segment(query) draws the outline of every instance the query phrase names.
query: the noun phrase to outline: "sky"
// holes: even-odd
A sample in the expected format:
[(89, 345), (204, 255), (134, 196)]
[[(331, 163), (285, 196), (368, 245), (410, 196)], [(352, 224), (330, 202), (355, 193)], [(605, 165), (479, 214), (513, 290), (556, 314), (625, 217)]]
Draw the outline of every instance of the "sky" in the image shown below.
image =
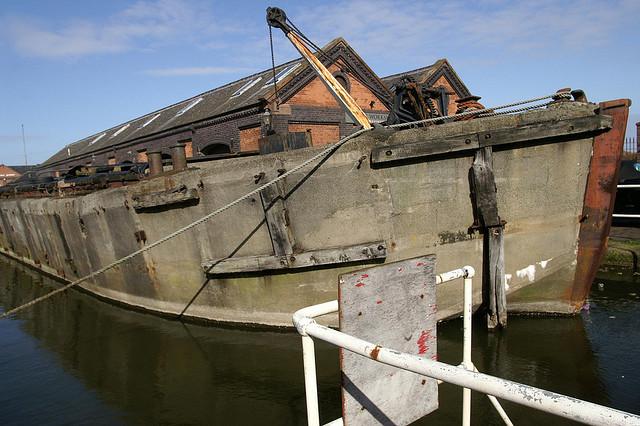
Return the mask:
[[(24, 165), (21, 124), (24, 128), (29, 164), (41, 163), (67, 144), (116, 125), (271, 66), (268, 29), (265, 20), (266, 6), (281, 6), (299, 29), (320, 46), (342, 35), (380, 77), (428, 65), (440, 58), (447, 58), (472, 93), (482, 97), (483, 104), (489, 106), (549, 94), (562, 87), (582, 88), (593, 102), (626, 97), (634, 100), (626, 134), (635, 136), (635, 122), (640, 121), (640, 82), (637, 76), (640, 63), (640, 0), (580, 1), (541, 0), (420, 1), (365, 0), (343, 1), (265, 1), (135, 0), (60, 0), (44, 2), (35, 0), (1, 0), (0, 13), (0, 164)], [(281, 63), (297, 56), (280, 30), (274, 32), (275, 59)]]

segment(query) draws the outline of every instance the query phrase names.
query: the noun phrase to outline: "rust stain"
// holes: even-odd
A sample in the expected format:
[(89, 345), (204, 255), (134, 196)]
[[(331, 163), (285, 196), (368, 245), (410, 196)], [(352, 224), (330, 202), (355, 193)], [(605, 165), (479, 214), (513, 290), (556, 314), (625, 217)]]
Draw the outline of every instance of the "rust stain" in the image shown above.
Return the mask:
[(361, 282), (357, 282), (359, 283), (355, 284), (356, 285), (354, 286), (359, 288), (365, 286), (365, 284)]
[(377, 360), (381, 347), (376, 345), (372, 351), (370, 353), (371, 358), (375, 360)]
[(423, 355), (421, 354), (425, 354), (428, 351), (429, 347), (428, 348), (427, 342), (431, 337), (430, 330), (426, 330), (421, 332), (420, 336), (417, 341), (418, 349), (418, 354)]
[(424, 266), (424, 262), (419, 262), (415, 265), (419, 267), (421, 266)]
[(581, 217), (578, 244), (577, 265), (572, 289), (565, 295), (577, 311), (583, 304), (604, 254), (611, 223), (619, 172), (619, 166), (621, 158), (629, 109), (632, 101), (626, 99), (603, 102), (599, 104), (600, 114), (612, 116), (612, 127), (609, 131), (594, 137), (593, 150), (585, 194), (583, 210)]
[(382, 300), (378, 300), (377, 299), (376, 304), (382, 304), (383, 303)]
[(362, 274), (361, 277), (363, 279), (367, 278), (370, 276), (367, 274)]

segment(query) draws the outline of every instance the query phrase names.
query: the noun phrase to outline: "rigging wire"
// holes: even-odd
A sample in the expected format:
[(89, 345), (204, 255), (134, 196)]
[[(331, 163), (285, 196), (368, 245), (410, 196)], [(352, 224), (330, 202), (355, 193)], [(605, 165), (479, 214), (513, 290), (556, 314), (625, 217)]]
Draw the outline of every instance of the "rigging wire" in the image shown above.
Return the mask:
[(273, 43), (272, 28), (271, 26), (267, 24), (268, 25), (271, 56), (272, 67), (273, 77), (274, 91), (275, 95), (276, 109), (280, 104), (280, 100), (278, 94), (276, 74), (275, 59)]
[(347, 61), (343, 58), (340, 57), (336, 60), (335, 60), (297, 28), (297, 27), (288, 17), (286, 21), (296, 35), (311, 48), (316, 50), (328, 63), (336, 62), (336, 64), (341, 65), (346, 68), (355, 79), (374, 93), (382, 102), (390, 102), (391, 92), (386, 93), (382, 92), (360, 76), (358, 71)]

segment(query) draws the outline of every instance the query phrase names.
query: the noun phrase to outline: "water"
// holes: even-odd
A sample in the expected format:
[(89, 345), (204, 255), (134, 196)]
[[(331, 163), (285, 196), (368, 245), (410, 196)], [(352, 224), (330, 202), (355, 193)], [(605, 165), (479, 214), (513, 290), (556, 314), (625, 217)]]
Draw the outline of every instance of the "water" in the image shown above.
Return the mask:
[[(298, 425), (306, 422), (300, 340), (294, 333), (262, 332), (197, 326), (167, 320), (118, 308), (76, 291), (70, 291), (38, 305), (12, 319), (0, 321), (0, 375), (2, 382), (0, 397), (0, 421), (4, 424), (143, 424)], [(510, 318), (507, 332), (492, 335), (476, 325), (474, 339), (474, 361), (481, 371), (640, 414), (640, 283), (614, 273), (608, 277), (599, 278), (591, 294), (590, 309), (573, 318)], [(45, 277), (0, 257), (0, 307), (6, 310), (47, 292), (58, 285)], [(334, 347), (317, 342), (319, 392), (322, 421), (327, 422), (340, 416), (340, 403), (338, 353)], [(440, 409), (416, 424), (460, 424), (461, 389), (444, 383), (440, 388)], [(439, 358), (445, 362), (460, 363), (462, 324), (457, 320), (438, 325)], [(565, 425), (571, 422), (506, 402), (505, 407), (515, 424)], [(479, 424), (502, 424), (483, 395), (473, 394), (473, 423)]]

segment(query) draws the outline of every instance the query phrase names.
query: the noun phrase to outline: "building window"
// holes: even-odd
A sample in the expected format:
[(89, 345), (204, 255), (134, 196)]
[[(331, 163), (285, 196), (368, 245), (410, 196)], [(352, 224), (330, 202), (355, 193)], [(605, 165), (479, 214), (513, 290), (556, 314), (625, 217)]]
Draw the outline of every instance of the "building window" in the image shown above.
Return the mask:
[(123, 132), (130, 127), (130, 123), (127, 123), (114, 133), (110, 138), (113, 138), (117, 136)]
[(232, 152), (228, 144), (214, 143), (208, 145), (201, 149), (201, 153), (205, 155), (227, 154)]
[(140, 163), (144, 163), (148, 162), (147, 154), (147, 150), (145, 149), (144, 149), (137, 152), (136, 161), (136, 162)]
[(92, 140), (89, 144), (90, 145), (91, 145), (97, 142), (101, 139), (106, 135), (106, 132), (104, 132)]
[(303, 132), (311, 133), (312, 146), (318, 146), (336, 142), (340, 139), (340, 134), (339, 125), (336, 123), (290, 123), (288, 129), (290, 133)]
[(254, 127), (242, 129), (241, 128), (239, 132), (240, 136), (240, 151), (244, 152), (259, 151), (259, 140), (261, 136), (261, 129), (260, 125)]
[(241, 95), (244, 93), (256, 84), (261, 80), (262, 80), (262, 77), (261, 77), (256, 78), (256, 79), (248, 81), (231, 95), (230, 98), (233, 98)]
[(204, 99), (200, 97), (191, 102), (181, 109), (176, 113), (176, 117), (182, 115), (194, 107)]
[(185, 155), (188, 159), (189, 158), (193, 157), (193, 144), (191, 140), (183, 140), (178, 142), (181, 143), (185, 145)]
[[(298, 63), (287, 66), (278, 72), (275, 77), (275, 82), (277, 83), (279, 82), (293, 71), (302, 64), (300, 62)], [(273, 85), (274, 83), (274, 79), (272, 76), (272, 78), (268, 80), (265, 84), (265, 86)]]
[(333, 73), (334, 78), (349, 92), (350, 90), (350, 82), (348, 76), (342, 72), (338, 71), (338, 72)]
[(160, 113), (158, 113), (156, 114), (150, 118), (141, 125), (140, 128), (143, 128), (150, 124), (156, 119), (160, 116)]

